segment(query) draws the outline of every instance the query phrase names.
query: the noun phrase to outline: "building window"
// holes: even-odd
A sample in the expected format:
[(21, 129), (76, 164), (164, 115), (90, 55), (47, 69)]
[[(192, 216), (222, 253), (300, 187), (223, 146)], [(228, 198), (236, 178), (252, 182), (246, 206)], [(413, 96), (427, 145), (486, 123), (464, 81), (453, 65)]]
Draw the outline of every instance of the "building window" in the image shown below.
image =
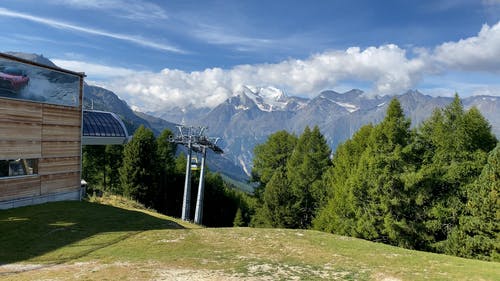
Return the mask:
[(5, 177), (13, 177), (18, 176), (33, 175), (38, 174), (38, 159), (18, 159), (16, 160), (0, 160), (0, 178)]
[(7, 58), (3, 58), (0, 53), (0, 97), (5, 97), (15, 99), (28, 100), (40, 102), (68, 106), (79, 107), (80, 82), (81, 79), (79, 75), (55, 70), (49, 68), (28, 64)]

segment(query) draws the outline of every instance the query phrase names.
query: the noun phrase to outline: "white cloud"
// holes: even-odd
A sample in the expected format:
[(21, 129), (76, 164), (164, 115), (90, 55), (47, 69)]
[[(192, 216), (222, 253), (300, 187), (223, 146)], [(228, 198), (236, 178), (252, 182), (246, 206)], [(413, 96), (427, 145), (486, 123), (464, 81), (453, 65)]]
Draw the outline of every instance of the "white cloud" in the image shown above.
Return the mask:
[(158, 5), (145, 1), (131, 0), (133, 1), (119, 0), (83, 0), (85, 1), (77, 0), (50, 0), (52, 4), (69, 6), (78, 9), (86, 9), (102, 11), (108, 11), (111, 15), (124, 18), (141, 21), (148, 21), (156, 19), (167, 19), (168, 15), (164, 9)]
[(467, 71), (478, 71), (495, 72), (500, 73), (500, 22), (490, 27), (485, 24), (477, 36), (471, 37), (454, 42), (446, 42), (436, 48), (433, 55), (435, 61), (441, 64), (446, 69), (451, 68), (451, 69)]
[(50, 59), (53, 63), (62, 68), (67, 69), (78, 72), (85, 72), (85, 74), (93, 79), (101, 80), (106, 79), (111, 79), (113, 78), (139, 74), (140, 72), (130, 69), (118, 67), (109, 66), (100, 64), (84, 62), (84, 61), (75, 60), (55, 59)]
[(18, 18), (53, 27), (59, 29), (75, 31), (95, 35), (126, 41), (134, 44), (169, 52), (180, 53), (185, 53), (185, 51), (170, 45), (161, 43), (138, 36), (135, 36), (127, 34), (115, 33), (106, 31), (72, 24), (64, 22), (32, 15), (25, 13), (18, 12), (10, 10), (4, 8), (0, 8), (0, 15), (9, 17)]
[(106, 86), (126, 99), (130, 104), (150, 110), (158, 110), (165, 107), (193, 105), (197, 107), (207, 106), (212, 107), (222, 102), (233, 94), (236, 89), (242, 85), (275, 86), (284, 89), (292, 95), (313, 96), (323, 89), (331, 89), (344, 80), (355, 80), (372, 83), (373, 87), (371, 91), (378, 94), (397, 94), (415, 85), (425, 67), (424, 63), (419, 59), (407, 59), (406, 51), (394, 45), (385, 45), (378, 47), (372, 47), (362, 50), (356, 47), (350, 48), (345, 51), (334, 51), (317, 54), (305, 60), (290, 59), (276, 64), (240, 65), (228, 70), (217, 68), (205, 69), (204, 71), (186, 72), (179, 70), (165, 69), (158, 73), (143, 73), (129, 76), (125, 79), (117, 79), (107, 82)]
[(190, 73), (178, 70), (165, 69), (158, 73), (146, 73), (130, 76), (125, 79), (120, 79), (112, 80), (104, 85), (126, 99), (128, 103), (147, 110), (157, 110), (166, 107), (177, 106), (184, 106), (192, 104), (198, 107), (205, 106), (214, 106), (222, 102), (232, 95), (232, 94), (227, 72), (218, 68), (208, 69), (201, 72), (192, 72)]
[[(200, 71), (189, 72), (173, 69), (165, 69), (158, 73), (144, 72), (140, 73), (122, 68), (102, 68), (92, 64), (78, 66), (90, 76), (111, 73), (122, 74), (127, 78), (113, 78), (107, 81), (103, 85), (116, 93), (132, 105), (147, 111), (159, 110), (168, 107), (179, 106), (212, 107), (222, 102), (232, 95), (242, 85), (247, 85), (263, 87), (272, 86), (285, 90), (288, 94), (311, 97), (326, 89), (334, 89), (343, 85), (360, 83), (369, 87), (366, 91), (370, 93), (385, 95), (399, 94), (409, 89), (421, 86), (427, 93), (445, 95), (458, 91), (465, 95), (484, 93), (499, 95), (498, 86), (488, 87), (487, 83), (474, 85), (455, 80), (441, 81), (440, 76), (452, 72), (464, 75), (479, 71), (488, 72), (495, 77), (500, 73), (500, 23), (490, 27), (485, 24), (478, 35), (454, 42), (448, 42), (431, 49), (414, 49), (410, 57), (405, 49), (393, 44), (364, 48), (352, 47), (342, 51), (336, 50), (315, 54), (306, 59), (290, 59), (274, 64), (239, 65), (229, 69), (211, 68)], [(425, 86), (424, 80), (430, 77), (435, 86)], [(65, 62), (67, 67), (72, 69), (71, 65)]]
[(250, 66), (239, 66), (230, 71), (234, 81), (244, 84), (271, 85), (284, 88), (289, 92), (304, 95), (316, 95), (318, 91), (333, 87), (343, 80), (353, 80), (373, 82), (373, 91), (379, 94), (393, 94), (412, 86), (425, 64), (418, 59), (407, 59), (405, 50), (401, 49), (395, 45), (385, 45), (378, 47), (370, 47), (364, 50), (354, 46), (344, 51), (330, 51), (314, 55), (305, 60), (298, 60), (292, 59), (276, 64), (269, 64)]
[(240, 34), (234, 34), (234, 32), (230, 31), (214, 25), (202, 24), (198, 24), (197, 26), (192, 28), (191, 32), (189, 34), (200, 40), (216, 45), (228, 45), (235, 46), (236, 49), (242, 51), (246, 51), (266, 48), (275, 47), (277, 43), (276, 40), (244, 36)]

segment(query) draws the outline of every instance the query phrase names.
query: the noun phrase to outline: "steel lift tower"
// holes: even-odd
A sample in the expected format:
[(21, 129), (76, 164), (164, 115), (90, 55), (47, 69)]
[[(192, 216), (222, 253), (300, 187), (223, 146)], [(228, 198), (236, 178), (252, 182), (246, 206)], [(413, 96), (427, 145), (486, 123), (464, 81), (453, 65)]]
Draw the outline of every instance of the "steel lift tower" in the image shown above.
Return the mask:
[(223, 151), (217, 144), (219, 138), (208, 137), (204, 134), (207, 129), (206, 127), (181, 126), (177, 126), (178, 130), (178, 134), (170, 139), (171, 142), (184, 145), (188, 151), (187, 155), (186, 172), (184, 190), (182, 212), (182, 220), (189, 221), (190, 213), (191, 184), (192, 156), (192, 151), (202, 154), (200, 177), (198, 189), (194, 222), (197, 224), (201, 224), (202, 220), (203, 208), (204, 186), (205, 164), (207, 148), (218, 154), (224, 153)]

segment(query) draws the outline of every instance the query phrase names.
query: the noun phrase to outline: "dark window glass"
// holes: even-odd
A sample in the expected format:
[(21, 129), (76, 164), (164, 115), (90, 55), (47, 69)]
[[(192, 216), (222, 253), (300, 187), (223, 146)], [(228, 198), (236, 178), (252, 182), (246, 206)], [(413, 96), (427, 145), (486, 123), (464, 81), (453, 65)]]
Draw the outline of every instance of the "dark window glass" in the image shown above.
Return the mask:
[(11, 177), (18, 176), (31, 175), (38, 174), (38, 159), (18, 159), (14, 160), (0, 160), (0, 177)]

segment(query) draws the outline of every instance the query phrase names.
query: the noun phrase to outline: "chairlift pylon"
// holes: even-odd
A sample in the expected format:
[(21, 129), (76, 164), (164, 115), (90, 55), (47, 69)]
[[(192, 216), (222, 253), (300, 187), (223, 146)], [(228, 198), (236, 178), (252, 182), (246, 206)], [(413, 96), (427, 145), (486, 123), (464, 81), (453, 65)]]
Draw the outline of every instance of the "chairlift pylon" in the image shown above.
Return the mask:
[[(211, 149), (214, 153), (219, 154), (223, 153), (223, 150), (216, 144), (219, 138), (210, 138), (204, 135), (206, 127), (195, 127), (177, 126), (179, 133), (178, 135), (170, 137), (169, 141), (177, 144), (181, 144), (187, 147), (188, 151), (188, 161), (186, 161), (186, 172), (182, 210), (182, 220), (189, 221), (190, 200), (191, 194), (191, 170), (201, 170), (196, 204), (195, 223), (200, 225), (202, 220), (203, 206), (204, 180), (206, 153), (206, 149)], [(191, 152), (198, 153), (202, 153), (201, 164), (199, 164), (197, 154), (193, 156)]]

